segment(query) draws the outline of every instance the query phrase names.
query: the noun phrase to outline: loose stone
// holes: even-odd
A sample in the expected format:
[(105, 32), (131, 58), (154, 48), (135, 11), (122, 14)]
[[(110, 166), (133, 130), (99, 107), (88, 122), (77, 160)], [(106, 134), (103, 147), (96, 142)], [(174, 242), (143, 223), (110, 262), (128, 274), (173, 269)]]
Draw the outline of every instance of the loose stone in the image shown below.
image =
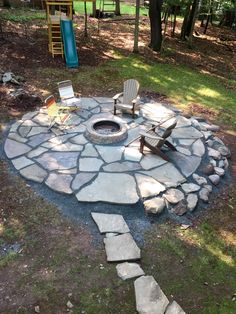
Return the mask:
[(207, 184), (207, 182), (206, 178), (203, 177), (196, 174), (193, 174), (193, 179), (200, 185)]
[(143, 270), (141, 269), (140, 265), (136, 263), (132, 263), (124, 262), (125, 263), (118, 264), (116, 267), (117, 273), (119, 277), (123, 280), (129, 279), (131, 278), (143, 276), (145, 274)]
[(187, 208), (191, 211), (192, 211), (196, 208), (198, 200), (198, 196), (195, 194), (192, 193), (188, 195), (187, 198)]
[(220, 176), (216, 174), (212, 175), (211, 176), (210, 174), (209, 179), (214, 185), (217, 185), (218, 184), (220, 180)]
[(221, 158), (221, 153), (219, 151), (212, 148), (208, 148), (208, 153), (209, 157), (212, 157), (213, 159), (220, 160)]
[(177, 204), (179, 202), (184, 199), (184, 193), (177, 189), (169, 189), (163, 196), (167, 199), (169, 203), (173, 204)]
[(209, 195), (210, 191), (206, 188), (204, 187), (200, 190), (199, 195), (199, 197), (202, 201), (207, 202), (209, 201)]
[(231, 152), (230, 151), (226, 146), (222, 145), (223, 146), (219, 146), (217, 149), (222, 156), (225, 157), (230, 157), (231, 156)]
[(218, 167), (223, 168), (224, 168), (224, 160), (223, 159), (219, 161), (218, 166)]
[(229, 163), (226, 157), (224, 160), (224, 168), (227, 169), (228, 169), (229, 165)]
[(166, 296), (163, 292), (158, 284), (153, 277), (154, 276), (143, 276), (135, 280), (134, 285), (135, 290), (136, 308), (137, 312), (141, 314), (147, 313), (164, 314), (167, 306), (169, 302)]
[(206, 175), (210, 175), (214, 173), (214, 167), (213, 165), (209, 163), (210, 164), (203, 165), (200, 170)]
[(212, 190), (213, 190), (211, 185), (208, 184), (203, 186), (205, 188), (210, 192), (212, 192)]
[(179, 216), (181, 216), (186, 213), (188, 209), (187, 205), (187, 201), (185, 200), (183, 200), (181, 201), (171, 209), (171, 212)]
[(188, 193), (195, 192), (200, 190), (200, 186), (196, 184), (192, 183), (183, 183), (185, 184), (181, 184), (183, 185), (181, 186), (184, 191), (184, 192), (188, 194)]
[(220, 176), (224, 176), (225, 172), (225, 170), (219, 167), (215, 167), (214, 169), (216, 174)]
[(158, 214), (162, 213), (165, 207), (165, 200), (162, 198), (157, 197), (150, 200), (144, 201), (144, 204), (145, 210), (147, 213)]

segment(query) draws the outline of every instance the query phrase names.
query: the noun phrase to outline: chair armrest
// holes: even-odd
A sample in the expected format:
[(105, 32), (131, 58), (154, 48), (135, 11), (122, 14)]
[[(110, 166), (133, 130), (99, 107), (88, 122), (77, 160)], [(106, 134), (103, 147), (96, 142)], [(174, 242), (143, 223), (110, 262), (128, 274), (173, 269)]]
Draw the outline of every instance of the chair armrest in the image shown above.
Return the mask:
[(141, 130), (139, 133), (141, 136), (146, 137), (153, 139), (159, 140), (163, 139), (163, 138), (156, 135), (153, 135)]
[(136, 98), (132, 100), (132, 104), (135, 104), (139, 102), (140, 101), (140, 97), (138, 95)]
[(119, 100), (117, 99), (123, 95), (123, 92), (116, 94), (113, 98), (113, 100)]

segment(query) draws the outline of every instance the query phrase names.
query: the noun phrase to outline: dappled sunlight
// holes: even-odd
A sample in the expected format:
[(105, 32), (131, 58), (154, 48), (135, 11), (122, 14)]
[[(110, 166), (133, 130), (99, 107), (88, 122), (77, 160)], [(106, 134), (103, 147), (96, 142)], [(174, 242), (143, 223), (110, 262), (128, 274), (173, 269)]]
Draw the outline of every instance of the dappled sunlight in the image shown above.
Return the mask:
[(200, 87), (200, 88), (196, 90), (196, 93), (202, 96), (206, 96), (212, 98), (216, 98), (221, 96), (220, 93), (215, 90), (214, 90), (210, 88), (204, 87)]
[(229, 266), (233, 267), (235, 266), (235, 262), (232, 256), (227, 255), (223, 253), (220, 249), (210, 245), (206, 245), (206, 249), (213, 255)]

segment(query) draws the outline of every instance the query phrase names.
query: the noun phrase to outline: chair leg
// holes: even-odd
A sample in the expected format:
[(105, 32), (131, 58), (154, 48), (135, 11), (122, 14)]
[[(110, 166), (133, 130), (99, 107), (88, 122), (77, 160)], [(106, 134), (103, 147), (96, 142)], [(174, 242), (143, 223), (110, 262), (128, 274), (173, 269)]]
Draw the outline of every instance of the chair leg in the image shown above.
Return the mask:
[(116, 115), (116, 106), (114, 104), (114, 115)]
[(144, 139), (142, 136), (140, 139), (140, 153), (144, 154), (143, 153), (144, 145)]
[(132, 111), (132, 117), (134, 120), (135, 116), (135, 109), (133, 104)]
[(176, 151), (178, 150), (170, 143), (170, 142), (166, 140), (165, 142), (165, 146), (166, 144), (171, 150)]

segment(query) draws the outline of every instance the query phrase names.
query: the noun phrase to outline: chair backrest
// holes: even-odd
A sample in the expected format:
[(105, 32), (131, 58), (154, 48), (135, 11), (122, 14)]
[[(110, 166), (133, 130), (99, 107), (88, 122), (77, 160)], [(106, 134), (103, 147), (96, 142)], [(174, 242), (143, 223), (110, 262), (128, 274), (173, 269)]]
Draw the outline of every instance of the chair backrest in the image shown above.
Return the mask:
[(54, 96), (52, 95), (51, 95), (45, 99), (45, 104), (47, 108), (47, 112), (49, 116), (58, 116), (58, 103), (57, 105), (56, 100)]
[(173, 130), (176, 126), (177, 122), (177, 119), (174, 119), (170, 121), (170, 122), (165, 129), (162, 135), (163, 140), (164, 139), (168, 138), (171, 134)]
[(133, 99), (134, 99), (138, 96), (139, 86), (139, 82), (137, 80), (133, 79), (129, 79), (124, 82), (123, 95), (123, 103), (126, 104), (131, 104)]
[(62, 100), (64, 100), (72, 98), (75, 96), (74, 93), (72, 83), (70, 80), (65, 80), (67, 81), (63, 81), (56, 84), (58, 84), (59, 93)]

